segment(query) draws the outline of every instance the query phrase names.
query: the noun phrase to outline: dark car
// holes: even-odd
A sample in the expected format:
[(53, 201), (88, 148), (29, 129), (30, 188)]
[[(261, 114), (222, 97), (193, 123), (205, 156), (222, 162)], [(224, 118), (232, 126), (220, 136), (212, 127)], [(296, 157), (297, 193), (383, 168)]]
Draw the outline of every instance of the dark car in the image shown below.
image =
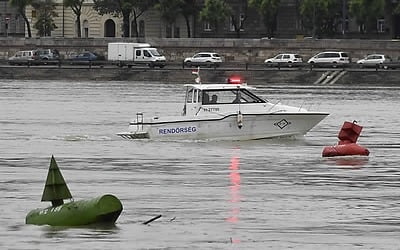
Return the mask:
[(47, 64), (58, 63), (58, 61), (60, 58), (60, 53), (55, 49), (36, 49), (33, 56), (34, 64)]
[(86, 51), (84, 52), (82, 52), (75, 56), (69, 59), (70, 63), (73, 64), (101, 64), (103, 60), (104, 61), (105, 61), (105, 57), (94, 52)]

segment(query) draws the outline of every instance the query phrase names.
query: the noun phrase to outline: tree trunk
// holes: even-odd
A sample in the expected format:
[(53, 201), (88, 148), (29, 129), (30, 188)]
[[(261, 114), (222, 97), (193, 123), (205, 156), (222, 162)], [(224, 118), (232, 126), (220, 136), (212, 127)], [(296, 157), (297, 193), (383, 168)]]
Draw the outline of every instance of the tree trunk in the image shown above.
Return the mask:
[(132, 37), (137, 37), (139, 36), (138, 29), (137, 20), (138, 16), (135, 10), (133, 10), (133, 24), (134, 22), (133, 26), (132, 31), (133, 34), (132, 35), (131, 33)]
[(184, 16), (186, 24), (187, 30), (187, 37), (190, 38), (191, 38), (191, 30), (189, 16)]
[(28, 19), (25, 14), (23, 15), (22, 16), (25, 22), (27, 27), (28, 37), (30, 38), (32, 37), (30, 24)]
[(393, 10), (397, 7), (390, 1), (386, 0), (385, 3), (384, 13), (385, 23), (387, 23), (387, 31), (389, 34), (391, 38), (395, 38), (395, 23), (393, 20)]
[(122, 13), (123, 15), (123, 37), (129, 37), (130, 35), (130, 12), (126, 11)]
[(137, 37), (139, 36), (137, 23), (137, 19), (135, 17), (133, 20), (132, 29), (131, 36), (133, 37)]
[(77, 36), (79, 38), (81, 38), (82, 34), (81, 29), (81, 23), (80, 14), (76, 14), (76, 20)]

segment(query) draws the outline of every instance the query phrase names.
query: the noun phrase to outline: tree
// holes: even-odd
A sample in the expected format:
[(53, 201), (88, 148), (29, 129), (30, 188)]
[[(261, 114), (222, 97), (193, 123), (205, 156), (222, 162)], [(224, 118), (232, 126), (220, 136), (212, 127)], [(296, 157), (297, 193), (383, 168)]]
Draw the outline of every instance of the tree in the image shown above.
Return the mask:
[(251, 7), (256, 9), (263, 18), (264, 24), (267, 29), (267, 35), (268, 37), (272, 37), (275, 31), (276, 23), (276, 18), (278, 11), (280, 0), (249, 0), (249, 4)]
[(76, 17), (76, 32), (77, 37), (81, 38), (81, 19), (80, 19), (82, 7), (85, 0), (64, 0), (64, 3), (66, 7), (70, 7), (74, 13)]
[(133, 19), (134, 24), (133, 31), (133, 36), (137, 37), (138, 35), (137, 23), (137, 19), (147, 10), (155, 4), (155, 0), (94, 0), (94, 8), (100, 15), (109, 14), (119, 17), (122, 15), (123, 21), (123, 37), (129, 37), (130, 31), (130, 17), (132, 13)]
[(155, 6), (160, 12), (162, 18), (167, 21), (167, 22), (171, 27), (174, 22), (175, 22), (177, 17), (181, 12), (181, 7), (183, 4), (183, 0), (159, 0), (159, 1)]
[(181, 13), (183, 16), (185, 20), (187, 29), (187, 35), (190, 39), (191, 35), (191, 30), (190, 17), (194, 16), (199, 10), (196, 4), (196, 0), (183, 0), (182, 2), (181, 9)]
[(187, 31), (187, 35), (190, 39), (191, 35), (191, 28), (190, 17), (194, 16), (197, 11), (198, 13), (199, 9), (196, 4), (196, 0), (158, 0), (160, 1), (156, 4), (156, 8), (160, 11), (161, 15), (161, 17), (165, 19), (169, 24), (171, 24), (175, 22), (177, 16), (180, 14), (184, 17), (186, 25)]
[(29, 20), (26, 15), (25, 10), (26, 6), (30, 5), (32, 0), (10, 0), (10, 5), (16, 8), (18, 13), (22, 16), (25, 22), (27, 27), (28, 37), (31, 38), (32, 36), (31, 32), (31, 28)]
[(376, 23), (377, 19), (383, 17), (384, 13), (385, 4), (385, 0), (350, 0), (349, 4), (349, 8), (350, 12), (356, 19), (357, 23), (360, 27), (361, 32), (366, 33), (372, 30), (376, 29)]
[(398, 35), (396, 31), (399, 30), (399, 23), (395, 21), (398, 17), (400, 14), (400, 1), (396, 2), (392, 0), (385, 0), (385, 26), (387, 25), (389, 32), (390, 36), (393, 38), (397, 38)]
[(300, 13), (302, 17), (303, 24), (306, 29), (312, 30), (312, 36), (317, 37), (321, 35), (333, 35), (336, 31), (337, 25), (340, 20), (341, 12), (341, 1), (333, 0), (302, 0), (300, 7)]
[(226, 19), (230, 14), (231, 9), (226, 5), (225, 1), (221, 0), (206, 0), (203, 8), (200, 12), (200, 18), (202, 21), (206, 21), (210, 23), (214, 27), (217, 32), (218, 30), (218, 24), (224, 22)]
[(230, 14), (231, 21), (234, 29), (236, 33), (236, 37), (239, 38), (240, 38), (240, 33), (243, 29), (244, 28), (244, 24), (247, 18), (248, 0), (241, 0), (240, 3), (240, 5), (238, 9), (233, 9), (232, 7), (232, 10)]
[(57, 17), (58, 15), (55, 11), (55, 6), (52, 0), (45, 0), (43, 1), (37, 0), (33, 1), (32, 1), (31, 5), (36, 9), (37, 15), (37, 20), (34, 26), (38, 31), (38, 34), (40, 37), (45, 36), (51, 36), (51, 32), (55, 29), (57, 28), (54, 21), (53, 17)]

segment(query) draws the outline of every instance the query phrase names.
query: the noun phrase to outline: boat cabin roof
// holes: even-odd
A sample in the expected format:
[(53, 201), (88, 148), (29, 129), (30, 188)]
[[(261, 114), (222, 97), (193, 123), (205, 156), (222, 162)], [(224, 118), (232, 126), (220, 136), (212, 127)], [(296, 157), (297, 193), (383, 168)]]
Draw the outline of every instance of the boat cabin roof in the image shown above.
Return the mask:
[(240, 89), (256, 89), (253, 87), (251, 87), (246, 84), (186, 84), (183, 86), (190, 87), (201, 90), (229, 90), (229, 89), (233, 90)]
[(263, 103), (267, 102), (250, 91), (255, 87), (250, 87), (246, 84), (186, 84), (187, 89), (186, 92), (186, 103), (196, 103), (200, 102), (204, 105), (226, 104), (245, 103)]

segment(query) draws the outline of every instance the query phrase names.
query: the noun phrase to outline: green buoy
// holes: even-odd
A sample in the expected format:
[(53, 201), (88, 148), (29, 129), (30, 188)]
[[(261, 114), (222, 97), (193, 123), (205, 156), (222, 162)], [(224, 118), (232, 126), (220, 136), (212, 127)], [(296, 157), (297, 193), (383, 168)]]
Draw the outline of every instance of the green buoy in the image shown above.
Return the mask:
[(26, 217), (26, 224), (60, 226), (80, 226), (100, 223), (103, 224), (114, 224), (121, 213), (123, 208), (119, 199), (113, 195), (108, 194), (95, 198), (89, 200), (73, 201), (64, 204), (64, 199), (72, 199), (72, 196), (53, 156), (52, 156), (44, 190), (41, 201), (50, 201), (53, 206), (43, 209), (37, 209), (30, 211)]

